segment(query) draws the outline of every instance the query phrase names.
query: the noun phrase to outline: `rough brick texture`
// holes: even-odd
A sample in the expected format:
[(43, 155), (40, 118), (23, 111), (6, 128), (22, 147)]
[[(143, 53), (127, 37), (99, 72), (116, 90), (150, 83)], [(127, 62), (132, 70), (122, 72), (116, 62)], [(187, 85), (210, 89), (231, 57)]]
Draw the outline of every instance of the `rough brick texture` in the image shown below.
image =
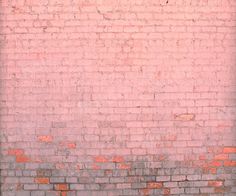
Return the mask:
[(0, 15), (1, 67), (0, 105), (1, 155), (1, 196), (96, 196), (155, 195), (236, 196), (236, 82), (235, 78), (236, 68), (236, 0), (1, 0)]

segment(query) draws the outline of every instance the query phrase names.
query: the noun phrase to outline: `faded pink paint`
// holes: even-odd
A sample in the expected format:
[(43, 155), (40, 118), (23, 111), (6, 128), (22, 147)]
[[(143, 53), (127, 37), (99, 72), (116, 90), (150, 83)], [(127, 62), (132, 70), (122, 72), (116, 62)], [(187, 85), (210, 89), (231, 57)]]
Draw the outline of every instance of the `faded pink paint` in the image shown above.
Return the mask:
[(1, 131), (1, 192), (3, 196), (13, 195), (22, 196), (61, 195), (65, 196), (86, 195), (214, 195), (218, 194), (235, 195), (234, 179), (236, 146), (235, 129), (236, 94), (235, 83), (236, 42), (235, 32), (236, 5), (235, 0), (112, 0), (81, 0), (77, 1), (47, 0), (1, 1), (1, 93), (0, 97)]

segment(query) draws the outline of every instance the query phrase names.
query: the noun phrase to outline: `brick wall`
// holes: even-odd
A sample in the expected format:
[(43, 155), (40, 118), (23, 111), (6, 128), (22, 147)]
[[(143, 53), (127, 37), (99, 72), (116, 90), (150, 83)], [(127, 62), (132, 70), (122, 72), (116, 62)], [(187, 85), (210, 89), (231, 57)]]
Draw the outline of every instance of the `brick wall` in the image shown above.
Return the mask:
[(161, 195), (232, 196), (236, 195), (236, 133), (236, 83), (235, 79), (236, 67), (236, 0), (53, 0), (2, 0), (0, 14), (1, 26), (1, 93), (0, 97), (1, 115), (1, 196), (68, 196)]

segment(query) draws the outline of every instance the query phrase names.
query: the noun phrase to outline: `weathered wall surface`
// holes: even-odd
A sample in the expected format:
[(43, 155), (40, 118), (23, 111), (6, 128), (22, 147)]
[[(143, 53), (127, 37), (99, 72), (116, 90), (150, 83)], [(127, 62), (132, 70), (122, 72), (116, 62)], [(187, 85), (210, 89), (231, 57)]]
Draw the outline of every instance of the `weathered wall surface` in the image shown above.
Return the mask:
[(235, 182), (236, 150), (235, 132), (236, 126), (236, 83), (235, 79), (236, 67), (236, 0), (53, 0), (1, 0), (1, 93), (0, 97), (1, 113), (0, 127), (1, 131), (1, 196), (66, 196), (161, 195), (232, 196), (236, 194)]

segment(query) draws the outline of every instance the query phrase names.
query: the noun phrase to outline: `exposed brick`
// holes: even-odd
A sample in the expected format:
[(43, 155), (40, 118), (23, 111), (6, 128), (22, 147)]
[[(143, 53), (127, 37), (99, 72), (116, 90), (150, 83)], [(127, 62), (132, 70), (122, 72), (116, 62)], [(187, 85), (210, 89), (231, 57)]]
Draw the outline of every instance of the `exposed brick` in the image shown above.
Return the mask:
[(124, 162), (124, 158), (121, 156), (116, 156), (112, 158), (112, 161), (117, 163), (122, 162)]
[(62, 142), (61, 145), (64, 146), (69, 149), (75, 149), (76, 147), (76, 143), (74, 142)]
[(190, 121), (195, 119), (195, 115), (193, 114), (178, 114), (180, 115), (175, 115), (175, 119), (177, 120), (186, 121)]
[(212, 187), (213, 186), (214, 187), (218, 187), (223, 185), (223, 182), (221, 181), (210, 181), (209, 180), (208, 185)]
[(230, 157), (226, 154), (217, 154), (219, 155), (215, 155), (215, 159), (218, 160), (226, 160)]
[(36, 178), (35, 181), (36, 183), (41, 184), (49, 184), (49, 178)]
[(235, 167), (236, 165), (236, 161), (224, 161), (224, 166), (226, 166)]
[(9, 149), (8, 152), (9, 155), (15, 155), (16, 156), (25, 154), (23, 153), (25, 152), (21, 149)]
[(102, 156), (96, 156), (95, 158), (95, 162), (101, 163), (108, 162), (108, 159), (106, 157)]
[(68, 185), (66, 184), (56, 184), (54, 185), (55, 189), (56, 190), (61, 191), (65, 191), (69, 189)]
[(236, 153), (236, 147), (225, 147), (223, 150), (224, 153)]
[(20, 155), (16, 156), (16, 162), (19, 163), (26, 163), (30, 161), (30, 158), (25, 155)]
[(43, 135), (45, 136), (38, 136), (38, 140), (41, 142), (51, 143), (53, 139), (52, 136), (48, 135)]
[(163, 186), (163, 184), (159, 182), (148, 182), (147, 185), (148, 188), (153, 189), (161, 189)]
[(141, 189), (141, 194), (146, 196), (147, 195), (151, 194), (150, 193), (150, 189)]

